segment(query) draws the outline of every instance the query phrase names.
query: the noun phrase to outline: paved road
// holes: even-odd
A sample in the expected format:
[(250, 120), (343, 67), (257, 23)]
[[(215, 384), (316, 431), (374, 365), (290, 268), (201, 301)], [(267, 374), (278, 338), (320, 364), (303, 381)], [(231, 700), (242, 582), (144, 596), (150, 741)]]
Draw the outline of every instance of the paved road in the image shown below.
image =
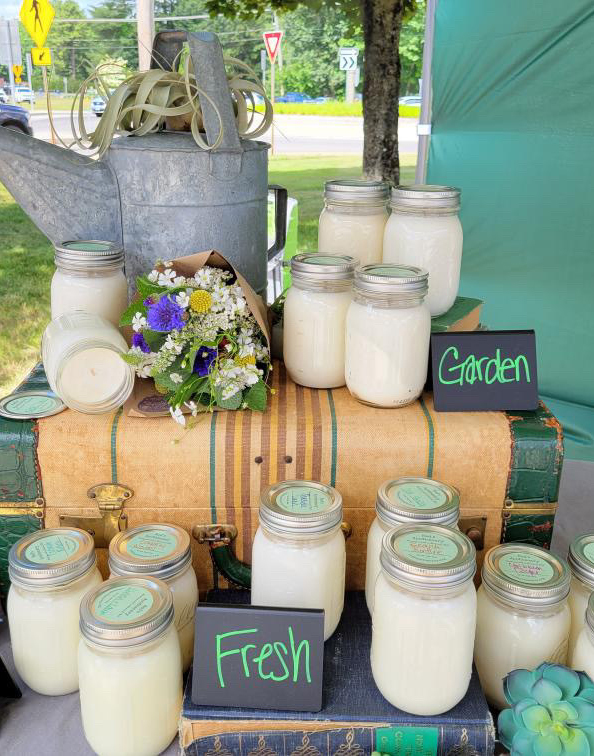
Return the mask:
[[(359, 117), (345, 117), (286, 115), (278, 115), (275, 119), (275, 131), (274, 142), (275, 154), (361, 154), (363, 145), (363, 119)], [(417, 137), (416, 133), (417, 119), (404, 118), (399, 121), (400, 147), (402, 153), (415, 153), (417, 149)], [(39, 139), (50, 140), (49, 118), (45, 113), (34, 113), (31, 118), (34, 135)], [(54, 122), (59, 135), (66, 140), (71, 139), (69, 113), (54, 114)], [(88, 131), (93, 131), (99, 119), (88, 111), (85, 115), (85, 125)], [(271, 142), (270, 132), (264, 136), (265, 141)]]

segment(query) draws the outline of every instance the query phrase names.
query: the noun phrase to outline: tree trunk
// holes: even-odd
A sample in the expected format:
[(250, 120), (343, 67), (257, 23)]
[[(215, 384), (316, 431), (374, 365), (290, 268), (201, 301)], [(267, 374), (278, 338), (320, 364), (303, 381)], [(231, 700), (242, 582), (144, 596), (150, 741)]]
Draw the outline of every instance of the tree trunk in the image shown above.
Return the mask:
[(363, 171), (368, 178), (384, 179), (394, 184), (399, 184), (398, 123), (398, 101), (400, 81), (400, 60), (398, 50), (403, 13), (403, 0), (360, 0), (361, 6), (365, 45), (364, 69), (365, 73), (363, 94), (364, 132)]

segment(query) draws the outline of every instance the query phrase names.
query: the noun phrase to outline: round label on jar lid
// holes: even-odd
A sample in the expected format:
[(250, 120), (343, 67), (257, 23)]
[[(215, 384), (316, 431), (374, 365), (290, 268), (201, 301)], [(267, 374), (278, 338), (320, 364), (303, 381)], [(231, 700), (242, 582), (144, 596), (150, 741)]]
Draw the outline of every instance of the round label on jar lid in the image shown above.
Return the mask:
[(52, 390), (37, 389), (26, 391), (18, 391), (5, 397), (0, 400), (0, 415), (7, 418), (21, 420), (48, 417), (59, 413), (66, 409), (66, 405)]
[(312, 513), (321, 512), (327, 509), (331, 503), (331, 497), (323, 491), (314, 488), (299, 486), (294, 486), (281, 491), (276, 498), (276, 502), (283, 510), (293, 513)]
[(333, 530), (342, 521), (342, 497), (333, 487), (313, 481), (293, 480), (275, 484), (262, 492), (259, 513), (260, 523), (270, 530), (280, 534), (303, 533), (319, 534)]
[(484, 586), (506, 602), (520, 606), (533, 607), (553, 605), (564, 599), (569, 592), (570, 572), (566, 563), (545, 549), (528, 544), (510, 543), (494, 547), (487, 552), (482, 569), (482, 578)]
[(142, 586), (134, 584), (130, 585), (121, 585), (104, 591), (98, 595), (94, 605), (94, 613), (96, 617), (118, 623), (136, 620), (146, 615), (152, 608), (154, 601), (151, 592)]
[(170, 555), (177, 547), (178, 542), (174, 535), (163, 530), (154, 529), (139, 533), (131, 538), (127, 544), (128, 553), (140, 558), (154, 559), (156, 557), (162, 557)]
[(445, 492), (434, 486), (422, 483), (404, 483), (401, 485), (395, 486), (390, 490), (391, 495), (405, 505), (415, 509), (435, 509), (444, 505), (447, 501), (447, 496)]
[(586, 584), (592, 589), (594, 589), (594, 533), (578, 535), (570, 545), (568, 556), (568, 561), (572, 571), (576, 577)]
[(459, 492), (451, 486), (432, 479), (417, 477), (406, 477), (387, 481), (381, 484), (378, 490), (376, 502), (376, 511), (378, 516), (385, 524), (394, 526), (415, 521), (452, 526), (457, 523), (459, 515), (459, 505), (460, 501)]
[(398, 553), (412, 562), (423, 565), (433, 564), (438, 565), (444, 565), (453, 561), (459, 553), (459, 548), (453, 540), (440, 533), (418, 531), (406, 534), (394, 540), (394, 546)]
[(48, 535), (44, 538), (39, 538), (29, 545), (24, 551), (25, 558), (37, 564), (41, 564), (48, 565), (66, 561), (77, 553), (80, 547), (80, 542), (76, 539), (65, 534), (60, 534), (56, 535)]

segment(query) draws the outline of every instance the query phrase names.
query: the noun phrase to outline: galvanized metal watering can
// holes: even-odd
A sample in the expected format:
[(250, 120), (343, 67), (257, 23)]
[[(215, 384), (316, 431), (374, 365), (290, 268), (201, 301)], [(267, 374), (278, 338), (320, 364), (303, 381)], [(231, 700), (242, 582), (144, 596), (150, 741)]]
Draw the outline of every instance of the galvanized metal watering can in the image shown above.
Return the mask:
[[(276, 243), (268, 250), (267, 217), (268, 210), (267, 143), (239, 139), (220, 44), (216, 35), (206, 32), (191, 34), (176, 31), (159, 33), (155, 38), (154, 57), (163, 68), (170, 67), (187, 38), (198, 82), (219, 109), (223, 130), (223, 141), (214, 151), (201, 150), (189, 133), (163, 132), (141, 136), (118, 136), (100, 162), (8, 129), (0, 129), (0, 179), (37, 226), (54, 243), (69, 239), (98, 239), (122, 242), (126, 255), (126, 274), (132, 287), (135, 277), (149, 270), (157, 258), (166, 259), (213, 248), (221, 252), (244, 275), (256, 291), (265, 296), (268, 261), (285, 245), (287, 192), (279, 186), (270, 187), (276, 194)], [(219, 118), (206, 98), (200, 100), (207, 140), (212, 144), (219, 132)]]

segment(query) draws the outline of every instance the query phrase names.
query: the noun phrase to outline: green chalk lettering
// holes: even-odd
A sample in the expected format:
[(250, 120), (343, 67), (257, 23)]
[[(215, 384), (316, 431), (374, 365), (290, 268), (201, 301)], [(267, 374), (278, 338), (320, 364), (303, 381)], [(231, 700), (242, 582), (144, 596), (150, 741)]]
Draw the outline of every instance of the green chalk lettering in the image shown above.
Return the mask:
[(289, 637), (293, 662), (293, 682), (298, 681), (301, 651), (305, 650), (305, 671), (307, 682), (311, 684), (310, 665), (310, 650), (309, 641), (303, 640), (298, 646), (296, 650), (292, 627), (289, 625)]
[(224, 657), (236, 654), (241, 654), (244, 659), (242, 649), (238, 648), (225, 651), (221, 651), (221, 641), (229, 637), (239, 635), (254, 633), (259, 631), (255, 628), (251, 629), (239, 630), (216, 635), (216, 644), (217, 670), (220, 686), (224, 688), (225, 684), (222, 672), (221, 661)]
[[(288, 652), (287, 648), (284, 643), (278, 641), (273, 644), (278, 658), (284, 670), (283, 676), (273, 677), (272, 679), (276, 681), (282, 681), (286, 680), (289, 676), (289, 670), (284, 660), (283, 656), (288, 656)], [(278, 647), (282, 647), (282, 655), (279, 651)]]
[(529, 363), (525, 355), (519, 355), (515, 358), (502, 358), (500, 348), (496, 349), (495, 356), (484, 356), (478, 357), (472, 354), (460, 362), (458, 349), (454, 346), (450, 346), (444, 351), (439, 362), (438, 371), (438, 381), (444, 385), (472, 385), (477, 382), (489, 385), (496, 383), (502, 384), (522, 381), (531, 382)]

